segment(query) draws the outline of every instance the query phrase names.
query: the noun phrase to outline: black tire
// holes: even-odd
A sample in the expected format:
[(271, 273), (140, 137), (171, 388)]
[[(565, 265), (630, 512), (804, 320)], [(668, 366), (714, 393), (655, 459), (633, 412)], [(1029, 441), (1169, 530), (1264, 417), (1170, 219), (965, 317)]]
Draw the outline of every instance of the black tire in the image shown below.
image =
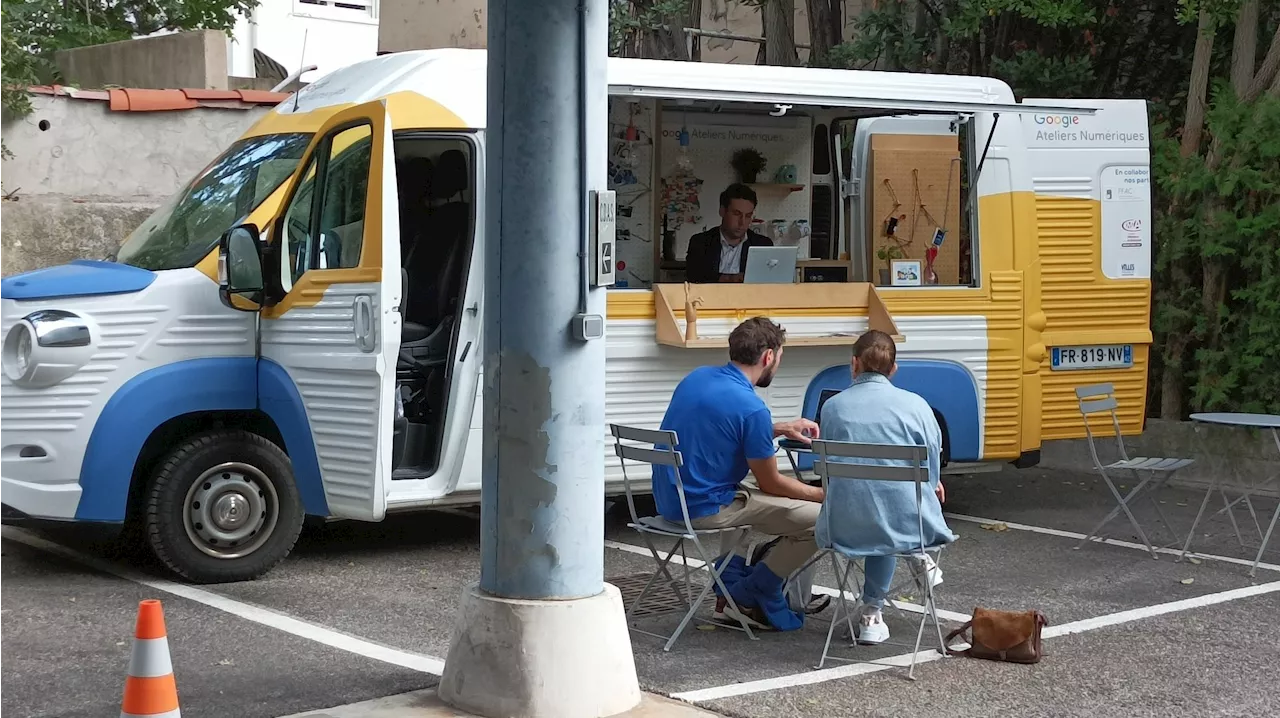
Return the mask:
[[(288, 458), (280, 448), (261, 436), (242, 430), (216, 430), (190, 438), (160, 462), (145, 492), (144, 520), (148, 542), (155, 556), (173, 572), (193, 583), (222, 583), (256, 579), (269, 571), (290, 553), (302, 529), (304, 512)], [(204, 527), (198, 510), (203, 509), (205, 518), (219, 506), (231, 510), (224, 518), (231, 522), (245, 520), (245, 527), (231, 527), (232, 539), (213, 537), (219, 526)], [(252, 531), (238, 545), (234, 540), (234, 532)], [(201, 498), (210, 498), (208, 507), (201, 506)], [(207, 493), (216, 483), (219, 494)], [(212, 555), (208, 552), (226, 551), (226, 556)]]

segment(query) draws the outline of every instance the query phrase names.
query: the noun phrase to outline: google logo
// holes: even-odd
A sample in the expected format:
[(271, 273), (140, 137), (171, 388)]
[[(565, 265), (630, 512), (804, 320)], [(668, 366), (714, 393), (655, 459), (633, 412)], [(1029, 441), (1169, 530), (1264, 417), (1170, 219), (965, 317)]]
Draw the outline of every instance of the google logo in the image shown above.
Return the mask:
[(1043, 125), (1059, 125), (1066, 126), (1079, 124), (1080, 120), (1079, 116), (1070, 115), (1054, 116), (1035, 115), (1035, 123)]

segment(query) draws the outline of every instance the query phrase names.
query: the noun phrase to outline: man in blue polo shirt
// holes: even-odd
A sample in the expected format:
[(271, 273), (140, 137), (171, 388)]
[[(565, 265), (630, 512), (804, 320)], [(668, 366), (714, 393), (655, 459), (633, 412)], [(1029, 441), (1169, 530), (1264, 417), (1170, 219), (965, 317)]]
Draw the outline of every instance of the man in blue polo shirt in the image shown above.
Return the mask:
[[(775, 423), (755, 387), (769, 387), (781, 360), (786, 331), (765, 317), (755, 317), (740, 324), (729, 336), (729, 363), (695, 369), (678, 384), (660, 428), (676, 432), (684, 464), (680, 471), (691, 523), (695, 528), (708, 529), (747, 525), (781, 539), (762, 561), (747, 569), (745, 556), (733, 555), (723, 574), (729, 593), (746, 615), (734, 615), (762, 626), (763, 620), (778, 630), (797, 630), (804, 623), (801, 614), (790, 609), (782, 593), (785, 580), (816, 552), (814, 531), (824, 491), (778, 472), (774, 440), (781, 436), (807, 442), (818, 436), (818, 425), (806, 419)], [(652, 481), (655, 502), (662, 517), (682, 525), (684, 521), (672, 467), (654, 465)], [(741, 485), (749, 470), (755, 476), (759, 491)]]

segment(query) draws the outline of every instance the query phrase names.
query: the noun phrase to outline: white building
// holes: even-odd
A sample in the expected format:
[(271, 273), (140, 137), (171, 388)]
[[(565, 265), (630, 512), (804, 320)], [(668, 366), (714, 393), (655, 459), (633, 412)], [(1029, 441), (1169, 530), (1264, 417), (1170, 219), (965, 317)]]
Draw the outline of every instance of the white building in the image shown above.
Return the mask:
[(303, 82), (311, 82), (336, 69), (377, 55), (380, 0), (262, 0), (248, 18), (240, 18), (228, 44), (228, 75), (242, 77), (255, 77), (254, 49), (259, 50), (284, 67), (287, 75), (307, 65), (316, 65), (317, 69), (302, 75)]

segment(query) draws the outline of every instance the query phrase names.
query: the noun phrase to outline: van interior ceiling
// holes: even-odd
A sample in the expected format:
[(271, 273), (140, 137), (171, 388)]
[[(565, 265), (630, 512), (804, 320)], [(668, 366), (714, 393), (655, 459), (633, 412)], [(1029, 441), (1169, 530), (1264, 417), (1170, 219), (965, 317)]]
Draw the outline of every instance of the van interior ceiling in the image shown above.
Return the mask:
[(393, 461), (395, 479), (423, 479), (436, 471), (440, 460), (453, 363), (449, 358), (456, 355), (457, 327), (474, 235), (475, 189), (472, 145), (466, 139), (396, 133), (394, 144), (399, 209), (403, 324), (400, 352), (396, 367), (396, 402)]
[[(765, 170), (748, 182), (759, 198), (753, 229), (779, 244), (800, 243), (799, 281), (870, 282), (887, 287), (887, 268), (894, 259), (923, 260), (928, 250), (939, 258), (939, 285), (973, 286), (976, 273), (973, 263), (977, 221), (974, 203), (978, 155), (991, 140), (987, 131), (975, 141), (973, 113), (942, 102), (937, 109), (778, 104), (720, 99), (661, 98), (619, 94), (610, 98), (610, 189), (616, 190), (619, 209), (618, 255), (627, 267), (620, 268), (617, 289), (645, 289), (654, 284), (685, 281), (684, 257), (690, 235), (718, 225), (717, 194), (738, 177), (731, 158), (740, 149), (754, 149), (765, 158)], [(928, 247), (946, 240), (941, 253)]]

